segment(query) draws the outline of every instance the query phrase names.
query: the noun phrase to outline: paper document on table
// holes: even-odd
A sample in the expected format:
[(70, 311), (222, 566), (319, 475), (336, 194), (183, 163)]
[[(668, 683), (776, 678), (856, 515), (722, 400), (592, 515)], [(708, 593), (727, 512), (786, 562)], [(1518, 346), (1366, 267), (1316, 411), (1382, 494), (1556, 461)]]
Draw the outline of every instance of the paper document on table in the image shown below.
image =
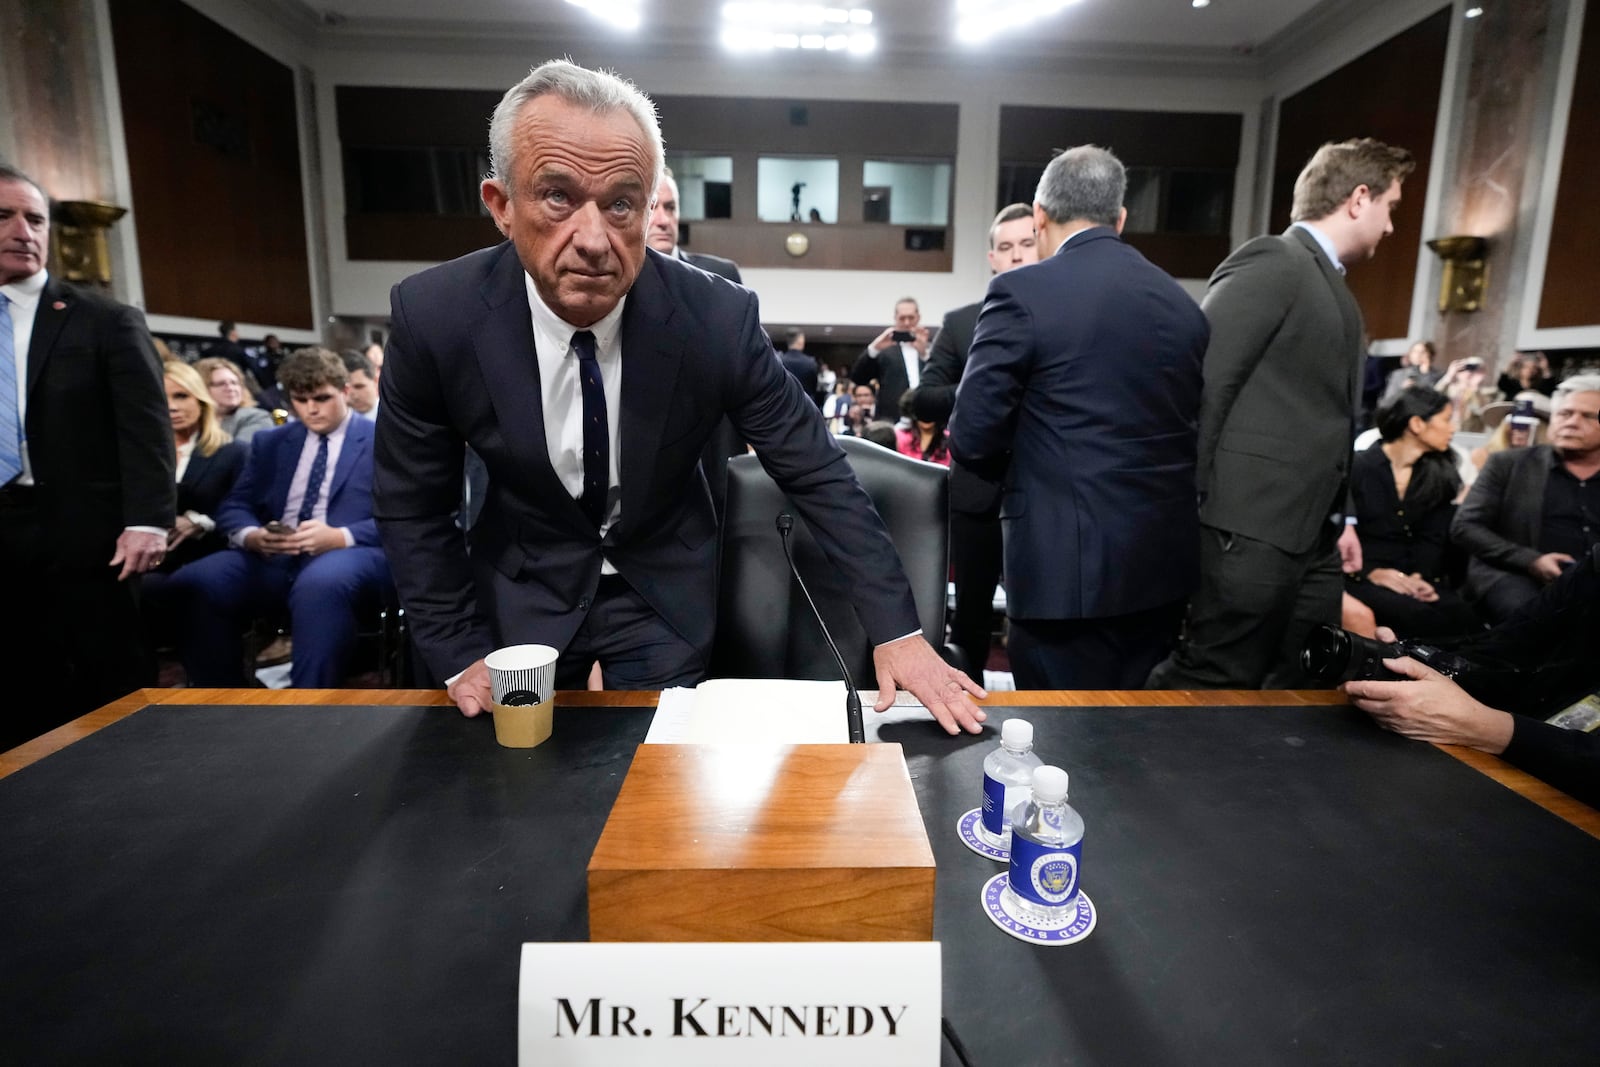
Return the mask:
[(719, 679), (702, 682), (696, 689), (679, 688), (663, 691), (645, 743), (720, 744), (759, 743), (784, 744), (825, 744), (849, 742), (845, 711), (845, 688), (842, 682), (771, 679)]

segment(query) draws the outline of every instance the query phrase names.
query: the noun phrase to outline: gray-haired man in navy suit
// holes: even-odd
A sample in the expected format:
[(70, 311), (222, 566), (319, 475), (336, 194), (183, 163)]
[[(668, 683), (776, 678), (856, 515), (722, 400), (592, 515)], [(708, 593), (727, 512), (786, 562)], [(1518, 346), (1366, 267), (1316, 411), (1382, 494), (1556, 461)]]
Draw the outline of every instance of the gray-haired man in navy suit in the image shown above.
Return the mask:
[[(557, 686), (580, 686), (598, 659), (608, 688), (653, 688), (697, 682), (705, 673), (715, 624), (717, 523), (699, 457), (717, 422), (727, 415), (801, 512), (829, 559), (862, 592), (855, 609), (874, 648), (881, 707), (904, 685), (950, 730), (978, 730), (983, 714), (967, 697), (983, 690), (941, 660), (921, 634), (911, 591), (888, 535), (811, 400), (779, 363), (761, 327), (753, 293), (646, 247), (646, 234), (662, 167), (661, 140), (651, 101), (617, 77), (552, 60), (507, 92), (491, 121), (492, 176), (483, 183), (483, 200), (509, 241), (406, 279), (392, 293), (392, 330), (381, 385), (384, 417), (377, 422), (376, 504), (380, 530), (419, 650), (465, 714), (476, 715), (491, 702), (484, 656), (500, 644), (539, 641), (562, 649)], [(489, 470), (487, 499), (471, 534), (471, 556), (455, 524), (464, 446), (470, 445)]]

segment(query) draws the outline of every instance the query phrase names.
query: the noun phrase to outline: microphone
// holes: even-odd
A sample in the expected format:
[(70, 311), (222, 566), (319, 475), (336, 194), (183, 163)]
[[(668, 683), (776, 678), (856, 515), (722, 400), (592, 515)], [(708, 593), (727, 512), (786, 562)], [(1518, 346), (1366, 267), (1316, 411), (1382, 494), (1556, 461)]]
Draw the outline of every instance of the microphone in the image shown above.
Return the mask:
[(833, 653), (847, 687), (846, 709), (849, 739), (852, 744), (864, 743), (864, 727), (861, 701), (846, 664), (794, 562), (789, 543), (789, 536), (794, 524), (793, 516), (785, 512), (777, 515), (776, 526), (781, 538), (784, 554), (792, 574), (818, 623), (827, 645)]

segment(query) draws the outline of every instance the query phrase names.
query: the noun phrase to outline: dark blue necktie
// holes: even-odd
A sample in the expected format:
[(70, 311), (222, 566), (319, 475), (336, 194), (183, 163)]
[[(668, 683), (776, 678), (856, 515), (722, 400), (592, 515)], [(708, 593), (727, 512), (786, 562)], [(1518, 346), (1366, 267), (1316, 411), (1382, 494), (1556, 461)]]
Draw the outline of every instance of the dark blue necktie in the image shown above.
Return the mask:
[(317, 452), (310, 470), (305, 494), (299, 509), (297, 521), (303, 523), (312, 518), (316, 503), (320, 494), (327, 470), (328, 460), (328, 436), (319, 434), (319, 443)]
[(19, 409), (19, 385), (16, 373), (13, 324), (9, 311), (9, 299), (0, 293), (0, 487), (22, 474), (21, 451), (21, 425)]
[(609, 483), (609, 434), (607, 408), (600, 366), (597, 362), (594, 333), (584, 330), (573, 334), (572, 344), (578, 358), (583, 405), (583, 490), (580, 500), (581, 506), (598, 531), (606, 516), (606, 506)]

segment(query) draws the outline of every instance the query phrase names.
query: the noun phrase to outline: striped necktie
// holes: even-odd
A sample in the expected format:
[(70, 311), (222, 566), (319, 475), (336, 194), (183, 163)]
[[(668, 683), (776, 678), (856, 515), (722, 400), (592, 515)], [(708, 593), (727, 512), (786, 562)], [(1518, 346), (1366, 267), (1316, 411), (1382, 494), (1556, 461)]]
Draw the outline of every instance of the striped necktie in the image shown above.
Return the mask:
[(22, 430), (19, 409), (19, 393), (12, 320), (9, 309), (10, 301), (4, 294), (0, 294), (0, 486), (7, 484), (22, 474), (21, 448)]

